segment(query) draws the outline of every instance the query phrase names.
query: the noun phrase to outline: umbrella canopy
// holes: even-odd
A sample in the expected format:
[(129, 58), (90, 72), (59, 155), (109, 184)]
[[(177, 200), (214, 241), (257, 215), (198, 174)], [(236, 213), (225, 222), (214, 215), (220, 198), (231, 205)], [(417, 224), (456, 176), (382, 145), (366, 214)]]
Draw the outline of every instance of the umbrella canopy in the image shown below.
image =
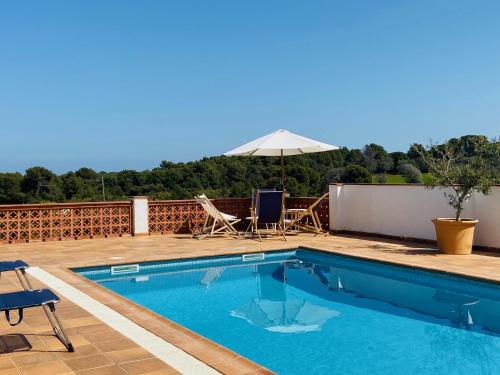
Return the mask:
[(245, 144), (230, 151), (224, 154), (227, 156), (281, 156), (281, 186), (284, 187), (284, 167), (283, 156), (298, 155), (308, 153), (312, 153), (330, 151), (338, 149), (339, 147), (331, 145), (301, 136), (288, 131), (280, 129), (272, 133)]
[(224, 154), (230, 156), (286, 156), (329, 151), (338, 149), (339, 147), (324, 143), (295, 134), (286, 130), (280, 129), (234, 149)]

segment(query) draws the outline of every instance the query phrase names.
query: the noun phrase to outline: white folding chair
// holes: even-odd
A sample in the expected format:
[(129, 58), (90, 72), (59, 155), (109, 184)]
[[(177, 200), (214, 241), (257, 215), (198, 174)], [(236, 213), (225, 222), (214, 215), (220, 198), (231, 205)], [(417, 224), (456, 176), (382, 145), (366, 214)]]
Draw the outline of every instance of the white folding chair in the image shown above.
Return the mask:
[(218, 210), (208, 198), (203, 194), (195, 197), (196, 202), (200, 204), (205, 211), (206, 215), (205, 221), (201, 232), (194, 235), (197, 237), (205, 236), (210, 237), (217, 235), (230, 235), (239, 236), (238, 231), (234, 227), (235, 224), (242, 221), (235, 216), (224, 213)]

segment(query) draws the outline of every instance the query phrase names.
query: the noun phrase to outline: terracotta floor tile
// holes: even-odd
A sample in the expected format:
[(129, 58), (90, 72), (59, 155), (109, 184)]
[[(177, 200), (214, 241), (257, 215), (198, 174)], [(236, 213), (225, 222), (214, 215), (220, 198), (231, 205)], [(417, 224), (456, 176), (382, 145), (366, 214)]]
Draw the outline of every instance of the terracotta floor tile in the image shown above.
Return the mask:
[(64, 322), (65, 327), (79, 327), (83, 326), (94, 325), (100, 322), (98, 319), (92, 316), (88, 316), (83, 318), (65, 319)]
[(249, 366), (248, 364), (239, 362), (237, 359), (232, 361), (218, 363), (215, 367), (221, 372), (225, 374), (248, 374), (256, 371), (258, 367), (257, 365)]
[(12, 357), (12, 360), (17, 367), (30, 366), (40, 364), (47, 362), (52, 362), (58, 360), (58, 356), (54, 353), (46, 352), (26, 352), (26, 355), (16, 356)]
[(141, 348), (130, 348), (132, 349), (127, 349), (109, 352), (105, 354), (110, 358), (110, 359), (116, 363), (121, 363), (128, 362), (150, 358), (155, 357), (151, 353)]
[(186, 335), (182, 332), (176, 332), (175, 329), (169, 328), (169, 329), (162, 330), (158, 333), (158, 337), (159, 336), (165, 340), (175, 345), (179, 345), (186, 342), (191, 340), (191, 338)]
[(76, 347), (74, 352), (69, 352), (65, 350), (57, 353), (58, 357), (63, 360), (70, 359), (98, 354), (102, 354), (102, 353), (98, 348), (91, 344), (87, 344), (89, 345), (84, 345)]
[[(65, 351), (66, 349), (60, 340), (54, 335), (46, 336), (41, 337), (41, 339), (49, 349), (56, 351)], [(73, 335), (69, 337), (71, 342), (75, 348), (75, 352), (79, 347), (89, 345), (89, 341), (80, 335)]]
[(172, 368), (169, 369), (164, 369), (156, 371), (150, 372), (148, 372), (140, 375), (177, 375), (182, 374)]
[(126, 371), (124, 370), (120, 367), (116, 365), (111, 365), (113, 366), (107, 366), (88, 370), (78, 371), (77, 374), (80, 375), (127, 375)]
[(127, 373), (132, 375), (147, 374), (152, 372), (165, 371), (169, 371), (174, 370), (162, 361), (156, 358), (152, 358), (154, 359), (149, 359), (131, 362), (125, 363), (120, 365)]
[(11, 368), (15, 367), (14, 363), (13, 362), (10, 358), (10, 357), (0, 355), (0, 370), (8, 369)]
[(195, 339), (187, 341), (179, 345), (182, 349), (188, 352), (195, 352), (204, 351), (212, 347), (206, 344), (206, 342), (202, 340), (193, 340)]
[(78, 334), (93, 333), (99, 332), (99, 333), (112, 331), (112, 328), (103, 323), (97, 323), (99, 324), (86, 325), (88, 326), (75, 327), (74, 329)]
[(58, 375), (75, 374), (64, 362), (60, 361), (55, 361), (33, 366), (23, 367), (19, 368), (21, 374), (26, 375)]
[(259, 369), (256, 373), (256, 374), (263, 375), (271, 375), (275, 374), (271, 371), (267, 369), (263, 368), (261, 369)]
[(232, 361), (238, 357), (238, 355), (222, 347), (219, 348), (214, 350), (196, 352), (192, 353), (195, 357), (209, 365), (213, 365), (219, 363)]
[(119, 340), (123, 338), (123, 335), (116, 331), (109, 331), (104, 334), (101, 332), (97, 332), (83, 333), (82, 336), (87, 340), (90, 342), (95, 343), (112, 340)]
[(98, 354), (94, 355), (72, 359), (65, 359), (64, 362), (74, 371), (78, 371), (96, 368), (114, 364), (108, 357), (103, 354)]
[(18, 369), (16, 368), (10, 368), (8, 369), (0, 369), (0, 375), (19, 375), (20, 373)]
[(101, 341), (95, 344), (95, 346), (104, 352), (110, 352), (119, 350), (130, 349), (138, 346), (131, 340), (124, 338), (121, 339), (120, 339)]
[(27, 322), (31, 328), (32, 333), (36, 334), (41, 335), (53, 332), (52, 327), (49, 322), (44, 320), (38, 324), (31, 324)]

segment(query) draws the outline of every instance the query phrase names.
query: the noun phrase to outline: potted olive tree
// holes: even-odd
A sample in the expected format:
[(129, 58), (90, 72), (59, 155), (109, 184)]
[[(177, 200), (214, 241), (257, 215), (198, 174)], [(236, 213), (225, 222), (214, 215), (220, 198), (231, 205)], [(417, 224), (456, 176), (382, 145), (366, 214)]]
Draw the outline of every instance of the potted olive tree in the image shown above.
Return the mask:
[(436, 218), (432, 220), (435, 226), (438, 249), (444, 253), (465, 255), (471, 253), (475, 226), (478, 222), (477, 218), (462, 218), (464, 206), (474, 191), (482, 193), (486, 195), (490, 193), (491, 187), (497, 180), (495, 173), (491, 167), (489, 161), (493, 155), (491, 155), (491, 144), (495, 147), (494, 151), (498, 151), (497, 142), (490, 143), (486, 140), (476, 142), (473, 155), (464, 156), (460, 150), (460, 144), (447, 142), (442, 145), (430, 145), (427, 150), (415, 148), (428, 168), (430, 175), (426, 182), (428, 188), (439, 188), (446, 189), (444, 194), (450, 206), (455, 209), (455, 218)]

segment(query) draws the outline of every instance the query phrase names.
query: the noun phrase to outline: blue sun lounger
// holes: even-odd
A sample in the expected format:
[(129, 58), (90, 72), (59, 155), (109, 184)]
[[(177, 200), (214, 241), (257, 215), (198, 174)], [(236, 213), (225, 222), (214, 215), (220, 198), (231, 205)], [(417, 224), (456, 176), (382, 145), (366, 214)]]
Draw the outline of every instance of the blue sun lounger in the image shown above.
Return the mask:
[[(7, 322), (12, 326), (16, 326), (22, 322), (24, 315), (24, 309), (39, 307), (43, 308), (56, 336), (63, 344), (69, 352), (73, 352), (74, 348), (70, 341), (56, 312), (55, 306), (60, 300), (58, 296), (48, 289), (33, 290), (25, 271), (30, 266), (21, 260), (9, 261), (0, 262), (0, 273), (8, 271), (15, 271), (22, 285), (25, 290), (21, 291), (5, 293), (0, 293), (0, 312), (4, 312)], [(14, 323), (11, 319), (11, 311), (18, 311), (18, 320)]]
[(25, 270), (30, 266), (22, 260), (16, 260), (14, 261), (4, 261), (0, 262), (0, 276), (2, 272), (13, 271), (15, 272), (24, 290), (29, 290), (33, 289), (30, 282), (26, 275)]

